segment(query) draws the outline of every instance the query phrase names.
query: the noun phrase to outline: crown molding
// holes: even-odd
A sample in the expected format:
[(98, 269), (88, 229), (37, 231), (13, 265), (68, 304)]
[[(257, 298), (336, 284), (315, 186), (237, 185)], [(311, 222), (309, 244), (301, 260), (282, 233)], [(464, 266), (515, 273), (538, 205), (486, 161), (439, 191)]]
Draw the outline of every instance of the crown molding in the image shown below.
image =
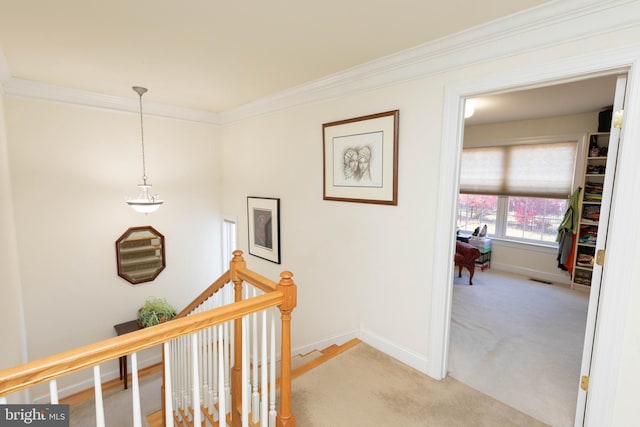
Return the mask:
[[(30, 80), (11, 78), (3, 84), (6, 96), (15, 96), (81, 105), (112, 110), (131, 112), (139, 113), (139, 103), (137, 98), (126, 98), (113, 96), (100, 93), (47, 84)], [(145, 101), (145, 115), (199, 122), (214, 124), (219, 124), (218, 114), (205, 111)]]
[[(161, 104), (145, 103), (145, 112), (151, 115), (219, 125), (230, 123), (306, 104), (321, 102), (398, 83), (501, 58), (506, 57), (614, 31), (640, 25), (640, 2), (636, 0), (557, 0), (448, 36), (362, 64), (219, 113)], [(0, 49), (0, 79), (6, 95), (18, 96), (133, 112), (139, 110), (135, 100), (15, 78), (11, 77), (9, 68)]]
[(487, 61), (493, 60), (588, 37), (639, 25), (640, 9), (638, 0), (561, 0), (541, 5), (410, 49), (404, 50), (326, 77), (313, 81), (220, 113), (220, 123), (224, 124), (309, 103), (320, 102), (363, 91), (370, 90)]

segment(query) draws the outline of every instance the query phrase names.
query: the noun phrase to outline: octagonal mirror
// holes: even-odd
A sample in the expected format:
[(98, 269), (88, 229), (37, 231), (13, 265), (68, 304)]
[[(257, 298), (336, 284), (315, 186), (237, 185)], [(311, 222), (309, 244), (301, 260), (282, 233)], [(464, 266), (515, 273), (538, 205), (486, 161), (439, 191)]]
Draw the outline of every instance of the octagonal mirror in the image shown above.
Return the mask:
[(117, 259), (118, 275), (129, 282), (135, 284), (152, 281), (156, 278), (165, 267), (165, 253), (164, 236), (151, 226), (145, 226), (141, 227), (130, 227), (116, 242), (116, 253)]

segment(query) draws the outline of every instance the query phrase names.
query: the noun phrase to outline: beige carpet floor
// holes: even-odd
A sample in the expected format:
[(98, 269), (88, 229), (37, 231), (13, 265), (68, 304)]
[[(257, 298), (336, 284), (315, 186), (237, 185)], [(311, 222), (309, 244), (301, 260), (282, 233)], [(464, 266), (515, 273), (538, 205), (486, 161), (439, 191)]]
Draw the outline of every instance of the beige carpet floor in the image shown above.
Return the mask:
[[(362, 343), (293, 380), (292, 389), (293, 393), (292, 406), (299, 427), (473, 427), (544, 427), (544, 424), (518, 411), (451, 378), (439, 382), (428, 377), (365, 344)], [(104, 395), (106, 422), (107, 427), (127, 427), (132, 425), (131, 390), (118, 390)], [(146, 415), (160, 409), (160, 388), (161, 378), (157, 374), (141, 380), (142, 415)], [(87, 427), (96, 426), (93, 400), (71, 406), (70, 417), (72, 427)], [(143, 418), (143, 427), (148, 423)]]
[(468, 273), (454, 280), (449, 359), (449, 375), (474, 388), (542, 421), (555, 427), (566, 427), (574, 425), (589, 293), (558, 285), (550, 285), (532, 281), (522, 276), (490, 269), (475, 273), (472, 286), (468, 286)]
[(387, 427), (391, 426), (414, 427), (497, 427), (522, 426), (533, 427), (546, 425), (537, 420), (467, 386), (450, 377), (440, 382), (428, 377), (363, 343), (362, 343), (292, 381), (292, 407), (299, 427)]

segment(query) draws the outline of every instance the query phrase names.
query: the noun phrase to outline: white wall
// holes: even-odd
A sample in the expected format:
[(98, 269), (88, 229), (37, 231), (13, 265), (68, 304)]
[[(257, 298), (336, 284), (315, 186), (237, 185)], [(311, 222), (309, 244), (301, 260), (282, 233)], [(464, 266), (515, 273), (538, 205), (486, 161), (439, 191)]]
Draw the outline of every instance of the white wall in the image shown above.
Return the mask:
[[(280, 197), (281, 201), (282, 265), (277, 265), (247, 255), (248, 266), (271, 278), (284, 268), (293, 270), (299, 289), (299, 304), (293, 315), (293, 346), (298, 348), (355, 333), (415, 367), (424, 368), (433, 339), (429, 334), (432, 294), (438, 285), (433, 279), (434, 257), (444, 250), (433, 243), (440, 224), (436, 223), (438, 184), (454, 172), (440, 168), (440, 150), (444, 132), (444, 103), (449, 86), (465, 81), (509, 72), (590, 52), (605, 54), (613, 46), (630, 45), (640, 60), (640, 48), (631, 45), (640, 39), (639, 14), (597, 15), (593, 22), (621, 29), (604, 34), (582, 24), (580, 28), (593, 34), (537, 50), (530, 47), (541, 39), (515, 30), (505, 40), (518, 48), (514, 54), (494, 55), (474, 44), (449, 44), (434, 53), (431, 72), (403, 83), (379, 84), (373, 90), (346, 90), (338, 84), (325, 89), (333, 94), (336, 88), (349, 92), (226, 125), (220, 136), (209, 127), (157, 119), (147, 120), (147, 136), (155, 124), (163, 130), (148, 139), (168, 149), (166, 157), (149, 147), (149, 175), (158, 192), (167, 200), (167, 205), (145, 221), (118, 206), (139, 176), (127, 145), (134, 145), (137, 121), (130, 115), (13, 99), (7, 103), (9, 153), (14, 195), (20, 262), (26, 304), (30, 351), (40, 354), (49, 346), (55, 351), (111, 334), (112, 323), (129, 319), (149, 289), (178, 299), (189, 285), (200, 280), (195, 269), (207, 264), (192, 247), (201, 248), (204, 216), (220, 223), (219, 212), (237, 216), (240, 248), (246, 252), (246, 196)], [(398, 207), (322, 201), (322, 123), (400, 108), (400, 152), (399, 203)], [(132, 287), (116, 276), (112, 243), (127, 226), (150, 223), (167, 236), (168, 267), (154, 283)], [(611, 395), (615, 402), (614, 425), (631, 425), (637, 414), (635, 385), (640, 379), (637, 357), (640, 347), (633, 325), (619, 329), (625, 348), (620, 371), (611, 374), (621, 379)], [(47, 322), (52, 330), (69, 332), (68, 342), (47, 342), (42, 328)], [(618, 198), (617, 209), (636, 213), (638, 202), (627, 193)], [(638, 250), (619, 254), (631, 277)], [(372, 73), (354, 84), (356, 88), (370, 87), (369, 80), (384, 81), (384, 75)], [(640, 312), (637, 290), (627, 302), (629, 312)], [(555, 37), (545, 23), (532, 29), (545, 37)], [(572, 25), (567, 15), (557, 15), (556, 27)], [(59, 298), (55, 291), (79, 293), (74, 300)], [(196, 142), (197, 149), (184, 148), (185, 133)], [(90, 201), (80, 205), (76, 202), (85, 190)], [(630, 236), (638, 225), (623, 224)], [(87, 308), (94, 299), (101, 299), (94, 311)], [(188, 191), (212, 197), (190, 198)], [(621, 22), (616, 27), (609, 21), (613, 15)], [(169, 207), (172, 200), (185, 203), (174, 208)], [(216, 198), (223, 196), (223, 210), (216, 203)], [(187, 165), (196, 176), (185, 177)], [(580, 14), (574, 19), (588, 19), (590, 14)], [(225, 147), (215, 147), (218, 135)], [(169, 266), (175, 258), (177, 265), (171, 273)], [(224, 165), (222, 180), (218, 174), (222, 161)], [(449, 59), (454, 65), (440, 66)], [(629, 184), (639, 184), (637, 176)], [(442, 59), (445, 51), (453, 56)]]
[[(141, 180), (140, 123), (138, 115), (58, 103), (6, 97), (7, 134), (11, 180), (14, 200), (20, 271), (24, 296), (29, 359), (35, 359), (114, 336), (113, 324), (135, 319), (137, 310), (148, 296), (163, 297), (180, 310), (221, 274), (221, 151), (217, 129), (211, 125), (145, 116), (145, 141), (148, 180), (166, 203), (160, 210), (147, 216), (133, 212), (124, 202), (128, 197), (137, 195), (137, 185)], [(128, 227), (150, 225), (165, 235), (167, 266), (154, 281), (133, 285), (116, 275), (115, 242)], [(117, 369), (115, 361), (102, 370), (106, 376), (115, 375)], [(159, 359), (159, 353), (148, 351), (140, 359)], [(61, 380), (62, 388), (87, 374)]]
[[(9, 173), (9, 166), (7, 145), (5, 129), (4, 96), (0, 89), (0, 237), (0, 278), (2, 298), (0, 300), (0, 310), (2, 317), (0, 324), (0, 340), (3, 344), (3, 349), (0, 353), (0, 370), (25, 362), (27, 357), (26, 353), (22, 294), (18, 264), (18, 256), (12, 195), (12, 191)], [(19, 396), (10, 396), (10, 402), (19, 403)]]
[[(556, 44), (545, 49), (528, 51), (428, 75), (408, 81), (300, 106), (237, 122), (224, 128), (225, 161), (242, 160), (245, 168), (225, 168), (225, 212), (237, 212), (240, 219), (246, 210), (245, 197), (249, 195), (279, 197), (282, 204), (282, 256), (284, 269), (293, 269), (299, 288), (300, 303), (293, 315), (293, 347), (302, 347), (360, 328), (360, 335), (367, 341), (419, 369), (423, 369), (428, 360), (431, 295), (435, 286), (444, 286), (433, 282), (434, 254), (444, 249), (435, 247), (437, 197), (438, 182), (453, 171), (442, 170), (439, 164), (445, 94), (450, 85), (534, 66), (545, 62), (562, 61), (569, 56), (602, 50), (602, 54), (613, 44), (621, 45), (635, 43), (640, 37), (640, 29), (636, 24), (607, 35), (595, 34), (590, 38)], [(322, 201), (322, 123), (396, 109), (400, 110), (400, 151), (399, 202), (397, 207)], [(273, 274), (281, 268), (249, 257), (251, 267)], [(620, 399), (619, 418), (626, 421), (633, 408), (629, 399)], [(623, 366), (624, 374), (640, 379), (640, 370), (628, 360)], [(246, 221), (239, 222), (240, 241), (246, 251)], [(627, 342), (632, 354), (637, 353), (638, 342)], [(627, 394), (629, 380), (619, 386)], [(627, 200), (628, 208), (637, 204), (637, 200)], [(629, 265), (635, 261), (630, 255)]]

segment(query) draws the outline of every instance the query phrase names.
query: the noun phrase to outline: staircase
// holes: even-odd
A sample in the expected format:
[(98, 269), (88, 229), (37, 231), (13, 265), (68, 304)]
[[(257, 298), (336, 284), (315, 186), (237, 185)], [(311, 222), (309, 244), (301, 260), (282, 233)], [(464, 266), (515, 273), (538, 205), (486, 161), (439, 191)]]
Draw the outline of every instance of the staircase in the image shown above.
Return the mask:
[[(291, 378), (294, 379), (315, 368), (360, 343), (362, 341), (356, 338), (339, 345), (332, 345), (322, 350), (316, 350), (303, 354), (298, 354), (292, 357), (291, 362)], [(164, 427), (163, 411), (161, 410), (147, 416), (147, 421), (150, 427)], [(276, 381), (276, 384), (279, 388), (279, 381)], [(190, 424), (191, 427), (194, 425)]]
[[(166, 426), (200, 425), (206, 418), (211, 426), (251, 427), (295, 427), (295, 418), (291, 411), (291, 315), (297, 304), (297, 288), (290, 272), (281, 272), (279, 282), (274, 282), (248, 269), (240, 251), (235, 251), (229, 269), (173, 320), (157, 325), (0, 371), (0, 404), (7, 404), (7, 396), (41, 384), (48, 384), (51, 404), (59, 404), (57, 379), (89, 368), (93, 369), (96, 427), (104, 427), (107, 416), (104, 411), (101, 365), (124, 356), (130, 356), (134, 427), (142, 426), (138, 377), (137, 356), (139, 351), (160, 345), (163, 350), (163, 421)], [(276, 404), (276, 378), (279, 389), (279, 409)], [(276, 347), (279, 354), (279, 363), (276, 371)], [(279, 346), (276, 339), (276, 326), (278, 332)], [(30, 404), (24, 401), (16, 403)]]

